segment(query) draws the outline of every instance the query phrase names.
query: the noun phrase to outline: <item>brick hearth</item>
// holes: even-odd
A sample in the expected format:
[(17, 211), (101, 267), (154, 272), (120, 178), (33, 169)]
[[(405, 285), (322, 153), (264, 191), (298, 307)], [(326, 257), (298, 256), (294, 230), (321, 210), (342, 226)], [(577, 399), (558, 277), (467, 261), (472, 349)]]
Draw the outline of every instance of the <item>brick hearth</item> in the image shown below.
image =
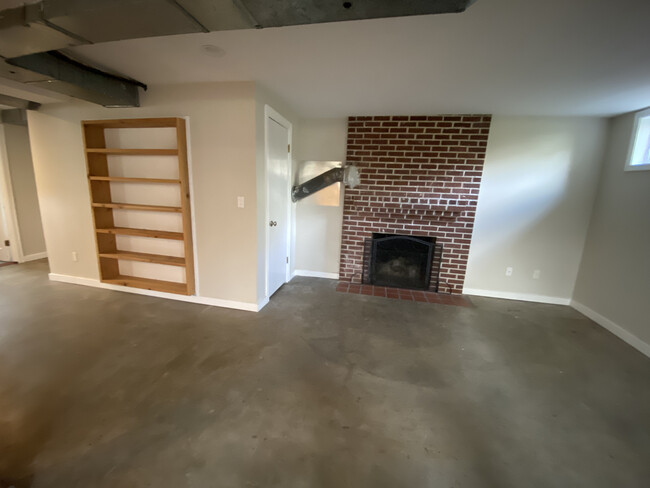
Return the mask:
[(472, 303), (466, 296), (452, 295), (424, 291), (400, 289), (379, 286), (367, 285), (362, 285), (344, 282), (339, 282), (335, 291), (371, 296), (411, 301), (468, 307), (474, 307)]
[(364, 240), (372, 237), (373, 232), (437, 237), (437, 242), (445, 245), (440, 274), (440, 292), (462, 293), (491, 119), (490, 115), (443, 115), (439, 116), (392, 116), (348, 117), (347, 161), (356, 164), (361, 172), (361, 184), (354, 189), (345, 189), (340, 270), (340, 280), (355, 283), (362, 283)]

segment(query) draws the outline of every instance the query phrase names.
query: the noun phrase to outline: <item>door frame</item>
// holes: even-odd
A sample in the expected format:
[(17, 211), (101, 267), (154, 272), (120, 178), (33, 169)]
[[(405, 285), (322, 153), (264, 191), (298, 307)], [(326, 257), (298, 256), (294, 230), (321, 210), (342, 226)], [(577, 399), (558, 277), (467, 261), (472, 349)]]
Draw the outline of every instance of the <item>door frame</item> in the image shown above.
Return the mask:
[(286, 194), (289, 200), (286, 210), (287, 227), (286, 246), (286, 250), (287, 262), (285, 266), (285, 283), (290, 280), (290, 271), (292, 263), (291, 248), (291, 236), (293, 227), (291, 219), (291, 203), (290, 199), (292, 179), (292, 153), (293, 149), (292, 138), (292, 124), (284, 117), (271, 107), (265, 104), (264, 109), (264, 177), (265, 199), (265, 219), (264, 223), (265, 231), (265, 282), (264, 287), (266, 300), (270, 299), (269, 290), (270, 237), (269, 224), (270, 219), (269, 190), (268, 165), (269, 167), (269, 137), (268, 124), (270, 119), (287, 129), (289, 149), (287, 153), (288, 174), (287, 181)]
[(13, 190), (11, 179), (6, 141), (4, 129), (4, 124), (0, 124), (0, 203), (3, 210), (4, 222), (10, 243), (9, 249), (10, 249), (11, 260), (21, 263), (24, 261), (23, 256), (19, 230)]

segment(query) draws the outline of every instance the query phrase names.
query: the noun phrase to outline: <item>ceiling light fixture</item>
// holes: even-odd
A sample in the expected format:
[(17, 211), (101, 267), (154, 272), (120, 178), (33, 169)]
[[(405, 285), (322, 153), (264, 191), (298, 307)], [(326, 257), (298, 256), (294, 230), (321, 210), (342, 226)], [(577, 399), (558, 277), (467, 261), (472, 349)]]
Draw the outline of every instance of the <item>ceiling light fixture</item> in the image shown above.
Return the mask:
[(205, 45), (202, 45), (200, 49), (201, 49), (202, 53), (206, 55), (211, 57), (218, 58), (225, 56), (226, 53), (225, 50), (217, 46), (209, 44)]

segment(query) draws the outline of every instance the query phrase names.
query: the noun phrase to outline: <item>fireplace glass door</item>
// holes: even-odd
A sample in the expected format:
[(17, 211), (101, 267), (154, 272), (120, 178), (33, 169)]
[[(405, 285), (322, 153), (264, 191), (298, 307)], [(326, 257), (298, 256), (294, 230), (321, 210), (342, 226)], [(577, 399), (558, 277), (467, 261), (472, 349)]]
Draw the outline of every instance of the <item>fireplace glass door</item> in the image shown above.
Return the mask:
[(373, 234), (370, 269), (370, 278), (373, 285), (425, 290), (429, 288), (432, 262), (435, 239), (430, 237), (412, 236), (385, 234)]

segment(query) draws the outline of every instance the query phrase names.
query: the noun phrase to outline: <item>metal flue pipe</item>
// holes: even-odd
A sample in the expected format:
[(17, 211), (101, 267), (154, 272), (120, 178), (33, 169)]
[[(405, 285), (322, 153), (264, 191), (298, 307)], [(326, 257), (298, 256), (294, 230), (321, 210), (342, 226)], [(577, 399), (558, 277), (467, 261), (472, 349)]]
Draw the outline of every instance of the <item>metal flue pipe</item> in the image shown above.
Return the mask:
[(359, 184), (359, 173), (356, 166), (347, 166), (340, 168), (333, 168), (299, 185), (293, 186), (291, 194), (292, 201), (296, 202), (325, 188), (337, 182), (342, 182), (351, 188), (353, 188)]

